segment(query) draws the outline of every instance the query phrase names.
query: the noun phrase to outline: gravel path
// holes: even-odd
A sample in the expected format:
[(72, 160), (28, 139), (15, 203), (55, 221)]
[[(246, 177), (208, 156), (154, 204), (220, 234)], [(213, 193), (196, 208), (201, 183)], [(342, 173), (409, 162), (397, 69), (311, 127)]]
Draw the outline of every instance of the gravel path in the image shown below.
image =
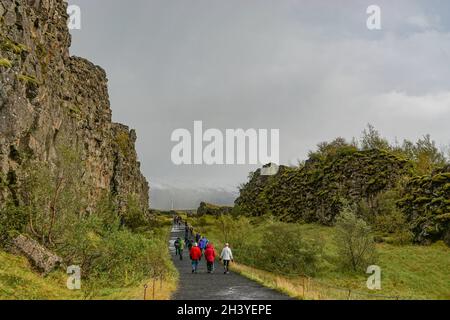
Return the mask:
[(173, 228), (169, 245), (173, 261), (180, 274), (179, 287), (173, 298), (176, 300), (290, 300), (288, 296), (268, 288), (262, 286), (257, 283), (242, 276), (232, 272), (226, 275), (223, 272), (222, 266), (216, 261), (216, 271), (212, 274), (208, 274), (206, 268), (206, 263), (203, 257), (199, 264), (198, 274), (192, 274), (191, 263), (187, 248), (184, 250), (182, 262), (175, 254), (175, 250), (173, 244), (177, 237), (184, 239), (184, 228)]

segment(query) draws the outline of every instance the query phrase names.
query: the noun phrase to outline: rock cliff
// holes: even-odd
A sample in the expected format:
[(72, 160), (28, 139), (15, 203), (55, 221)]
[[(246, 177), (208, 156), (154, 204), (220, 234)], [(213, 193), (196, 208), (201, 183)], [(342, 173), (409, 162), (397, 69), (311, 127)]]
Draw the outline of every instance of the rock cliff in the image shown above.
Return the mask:
[(0, 205), (7, 199), (16, 199), (17, 183), (22, 173), (22, 165), (25, 158), (30, 158), (51, 163), (56, 162), (58, 157), (57, 145), (62, 143), (80, 152), (85, 168), (84, 180), (90, 191), (90, 203), (94, 204), (106, 190), (117, 198), (119, 203), (130, 194), (138, 195), (142, 208), (148, 209), (149, 195), (148, 183), (141, 173), (135, 149), (136, 133), (123, 125), (112, 123), (106, 74), (104, 70), (84, 59), (70, 56), (69, 51), (71, 39), (67, 26), (66, 3), (62, 0), (0, 0), (0, 187)]

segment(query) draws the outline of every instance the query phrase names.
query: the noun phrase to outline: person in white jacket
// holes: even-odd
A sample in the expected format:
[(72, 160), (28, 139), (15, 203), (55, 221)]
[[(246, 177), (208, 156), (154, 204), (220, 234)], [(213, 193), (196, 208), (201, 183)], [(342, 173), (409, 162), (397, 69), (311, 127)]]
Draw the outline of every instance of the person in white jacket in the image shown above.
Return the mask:
[(226, 243), (221, 253), (220, 258), (221, 262), (223, 259), (224, 269), (224, 274), (228, 274), (229, 272), (229, 265), (230, 261), (234, 262), (233, 255), (228, 243)]

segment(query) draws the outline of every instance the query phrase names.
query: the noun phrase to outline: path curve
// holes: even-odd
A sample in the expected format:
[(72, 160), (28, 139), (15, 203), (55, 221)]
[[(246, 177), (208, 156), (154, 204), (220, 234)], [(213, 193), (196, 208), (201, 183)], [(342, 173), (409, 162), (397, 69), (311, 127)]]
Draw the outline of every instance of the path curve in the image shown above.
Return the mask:
[(173, 227), (171, 234), (171, 239), (169, 243), (170, 252), (174, 263), (179, 273), (179, 283), (177, 292), (173, 296), (173, 300), (290, 300), (291, 298), (286, 295), (265, 287), (253, 281), (233, 272), (227, 275), (223, 274), (222, 266), (216, 262), (216, 271), (212, 274), (208, 274), (206, 268), (206, 263), (203, 257), (199, 264), (198, 274), (192, 274), (191, 264), (187, 248), (184, 250), (182, 262), (175, 254), (174, 241), (179, 237), (184, 240), (184, 228)]

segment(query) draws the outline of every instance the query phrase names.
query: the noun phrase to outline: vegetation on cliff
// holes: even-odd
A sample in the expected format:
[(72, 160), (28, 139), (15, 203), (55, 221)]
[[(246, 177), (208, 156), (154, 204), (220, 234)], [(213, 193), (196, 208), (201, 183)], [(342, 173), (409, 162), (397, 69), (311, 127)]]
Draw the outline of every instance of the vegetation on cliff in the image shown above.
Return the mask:
[[(281, 166), (278, 174), (271, 176), (263, 176), (260, 169), (249, 175), (249, 182), (240, 187), (240, 195), (236, 202), (236, 211), (248, 216), (259, 216), (270, 214), (284, 221), (297, 221), (327, 225), (334, 225), (337, 215), (347, 205), (356, 206), (359, 215), (385, 236), (395, 233), (398, 241), (404, 241), (411, 231), (415, 241), (422, 242), (429, 240), (448, 239), (450, 225), (449, 214), (450, 210), (449, 199), (450, 167), (446, 165), (445, 157), (436, 147), (428, 135), (416, 143), (406, 141), (401, 145), (392, 146), (370, 125), (359, 143), (355, 141), (349, 143), (340, 137), (330, 143), (319, 143), (317, 151), (311, 152), (307, 161), (300, 163), (298, 167), (289, 167)], [(409, 230), (402, 228), (407, 222)]]
[(58, 153), (58, 160), (55, 167), (43, 162), (37, 162), (33, 160), (23, 160), (26, 174), (16, 181), (16, 199), (7, 203), (0, 211), (0, 246), (9, 251), (11, 241), (19, 234), (26, 234), (35, 239), (42, 245), (60, 256), (65, 266), (76, 265), (81, 268), (83, 283), (83, 292), (86, 298), (95, 297), (106, 288), (125, 288), (136, 286), (146, 279), (153, 278), (170, 278), (174, 276), (174, 270), (167, 250), (169, 219), (157, 220), (140, 206), (137, 196), (130, 195), (125, 203), (119, 204), (114, 196), (105, 192), (103, 197), (93, 205), (89, 200), (89, 187), (81, 183), (85, 165), (79, 155), (71, 149), (60, 147)]
[(197, 214), (198, 216), (209, 215), (219, 215), (231, 213), (231, 212), (233, 208), (232, 207), (224, 206), (220, 206), (208, 203), (202, 202), (197, 210)]
[[(141, 171), (135, 147), (136, 133), (126, 126), (112, 122), (106, 74), (103, 69), (82, 58), (69, 56), (71, 38), (67, 25), (67, 2), (60, 0), (24, 1), (0, 1), (0, 250), (10, 250), (20, 234), (25, 247), (28, 238), (32, 246), (40, 246), (40, 252), (52, 252), (61, 257), (64, 266), (80, 265), (84, 285), (83, 292), (86, 297), (94, 296), (106, 287), (116, 288), (133, 286), (150, 277), (164, 277), (174, 273), (167, 250), (167, 226), (149, 215), (149, 186)], [(35, 268), (37, 260), (29, 249), (28, 258)], [(10, 288), (0, 287), (3, 291), (10, 292)], [(1, 257), (9, 259), (6, 253)]]

